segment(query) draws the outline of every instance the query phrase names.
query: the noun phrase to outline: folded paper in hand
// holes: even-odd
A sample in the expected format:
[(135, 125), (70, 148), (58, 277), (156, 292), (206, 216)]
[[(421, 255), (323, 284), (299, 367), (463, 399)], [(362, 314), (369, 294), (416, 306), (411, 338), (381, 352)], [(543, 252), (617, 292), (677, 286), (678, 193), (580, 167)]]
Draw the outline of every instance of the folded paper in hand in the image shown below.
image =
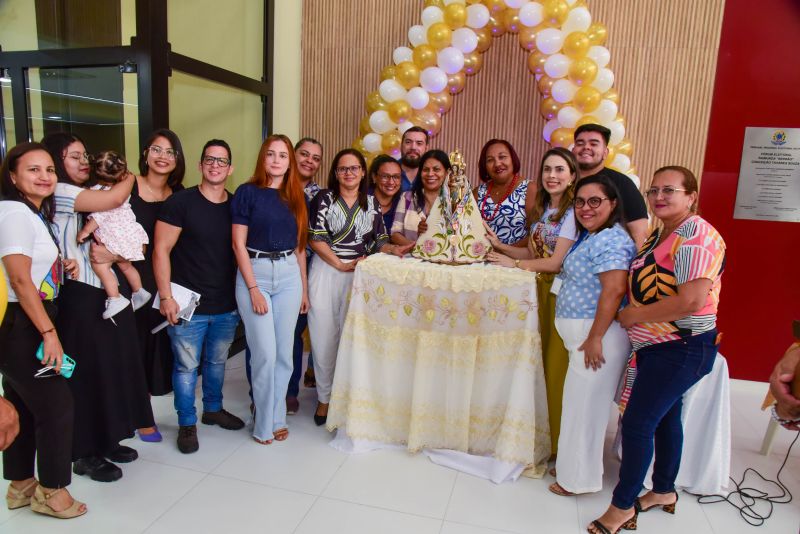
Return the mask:
[[(175, 283), (171, 283), (171, 288), (172, 296), (178, 305), (180, 310), (177, 315), (178, 319), (189, 321), (192, 317), (199, 303), (201, 295), (185, 287)], [(163, 322), (150, 331), (154, 334), (169, 325), (168, 321)], [(153, 302), (153, 308), (160, 309), (160, 295), (157, 294)]]

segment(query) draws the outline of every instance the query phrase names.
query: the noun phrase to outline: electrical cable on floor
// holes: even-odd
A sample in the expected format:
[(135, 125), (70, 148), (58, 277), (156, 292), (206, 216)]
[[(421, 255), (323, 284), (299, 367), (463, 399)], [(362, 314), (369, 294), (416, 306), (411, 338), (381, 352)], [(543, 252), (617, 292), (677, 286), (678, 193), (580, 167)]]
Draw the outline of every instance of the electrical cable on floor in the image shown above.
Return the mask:
[[(743, 519), (752, 526), (761, 526), (771, 517), (775, 504), (783, 504), (791, 502), (793, 497), (789, 489), (781, 480), (780, 475), (786, 464), (792, 449), (800, 436), (800, 430), (789, 446), (784, 459), (776, 475), (776, 480), (769, 480), (756, 470), (752, 468), (746, 468), (739, 483), (732, 478), (730, 479), (736, 489), (725, 495), (717, 494), (713, 495), (699, 496), (697, 501), (701, 504), (711, 504), (725, 501), (738, 510)], [(748, 472), (752, 472), (764, 482), (774, 485), (781, 493), (774, 495), (756, 488), (744, 486)], [(766, 503), (768, 512), (764, 514), (757, 512), (755, 508), (760, 503)], [(737, 498), (739, 502), (734, 502), (731, 498)]]

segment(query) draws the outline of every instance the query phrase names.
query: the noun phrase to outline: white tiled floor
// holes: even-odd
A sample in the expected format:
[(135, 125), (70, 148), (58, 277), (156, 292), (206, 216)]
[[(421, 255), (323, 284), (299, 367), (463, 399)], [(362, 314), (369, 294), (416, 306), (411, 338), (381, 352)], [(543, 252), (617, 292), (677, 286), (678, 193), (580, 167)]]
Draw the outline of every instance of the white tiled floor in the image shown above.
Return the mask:
[[(0, 507), (0, 533), (65, 532), (126, 534), (247, 532), (313, 534), (319, 532), (357, 534), (362, 533), (423, 534), (579, 533), (608, 506), (619, 463), (607, 454), (605, 490), (595, 495), (568, 498), (554, 496), (546, 490), (551, 480), (522, 479), (514, 483), (499, 485), (435, 465), (422, 455), (412, 456), (398, 449), (348, 456), (327, 446), (331, 436), (311, 420), (315, 399), (313, 390), (302, 389), (300, 414), (289, 418), (291, 437), (285, 442), (262, 447), (251, 440), (248, 430), (235, 432), (199, 425), (200, 451), (191, 455), (181, 455), (174, 446), (177, 424), (171, 397), (153, 398), (153, 408), (165, 441), (159, 444), (144, 443), (136, 439), (126, 443), (139, 451), (140, 459), (123, 467), (124, 479), (108, 485), (76, 476), (70, 489), (74, 495), (87, 502), (91, 511), (84, 517), (70, 521), (57, 521), (33, 513), (28, 509), (9, 511)], [(746, 467), (754, 467), (768, 478), (774, 478), (794, 434), (780, 430), (771, 457), (757, 454), (769, 417), (758, 409), (767, 385), (759, 383), (732, 381), (733, 448), (732, 474), (738, 479)], [(754, 531), (739, 516), (738, 512), (727, 504), (700, 505), (693, 496), (683, 493), (675, 516), (653, 511), (640, 518), (640, 530), (650, 533), (725, 534)], [(786, 534), (800, 532), (800, 444), (794, 448), (781, 478), (799, 500), (776, 506), (772, 516), (758, 532)], [(229, 360), (225, 391), (225, 408), (241, 416), (248, 414), (247, 388), (243, 370), (243, 356)], [(748, 478), (751, 486), (770, 489), (754, 477)]]

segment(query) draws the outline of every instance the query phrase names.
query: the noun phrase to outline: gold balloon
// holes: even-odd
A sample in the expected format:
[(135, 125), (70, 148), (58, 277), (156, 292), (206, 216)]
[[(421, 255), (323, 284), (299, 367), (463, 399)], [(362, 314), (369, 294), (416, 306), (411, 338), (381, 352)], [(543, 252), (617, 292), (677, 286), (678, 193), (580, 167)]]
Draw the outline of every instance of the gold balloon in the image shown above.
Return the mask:
[(363, 138), (359, 137), (359, 138), (355, 139), (352, 144), (351, 147), (361, 153), (362, 155), (367, 153), (367, 151), (364, 146), (363, 143)]
[(537, 84), (538, 89), (540, 93), (544, 97), (550, 97), (552, 93), (552, 88), (556, 80), (546, 75), (542, 75)]
[(420, 110), (416, 110), (413, 115), (411, 120), (415, 125), (423, 128), (428, 131), (429, 135), (434, 136), (438, 134), (441, 128), (441, 119), (438, 114), (427, 109), (422, 109)]
[(426, 108), (441, 115), (446, 113), (451, 109), (453, 100), (451, 94), (447, 91), (434, 94), (430, 94), (429, 104)]
[(551, 27), (561, 26), (566, 20), (570, 10), (570, 7), (565, 0), (549, 0), (544, 2), (542, 12), (544, 23)]
[(466, 2), (468, 5), (477, 4), (482, 2), (482, 0), (466, 0)]
[(537, 50), (531, 53), (528, 57), (527, 61), (530, 72), (535, 75), (541, 74), (545, 75), (544, 66), (548, 56)]
[(390, 153), (394, 150), (399, 149), (402, 139), (402, 135), (395, 129), (393, 129), (383, 134), (381, 142), (381, 147), (384, 153)]
[(616, 145), (617, 153), (625, 155), (631, 157), (633, 153), (633, 145), (630, 139), (624, 138), (620, 143)]
[(570, 128), (565, 128), (561, 127), (563, 128), (558, 128), (552, 132), (550, 142), (551, 147), (562, 147), (566, 148), (570, 146), (574, 141), (573, 137), (574, 133), (574, 130)]
[(576, 128), (586, 124), (600, 124), (600, 120), (595, 117), (590, 115), (584, 115), (578, 119), (575, 126)]
[(366, 99), (366, 109), (370, 114), (374, 112), (379, 110), (383, 110), (387, 109), (388, 105), (381, 97), (379, 91), (374, 91), (369, 93)]
[(472, 76), (478, 73), (481, 69), (483, 65), (483, 55), (475, 51), (472, 52), (464, 55), (464, 63), (463, 72), (468, 76)]
[(588, 86), (596, 78), (598, 70), (597, 64), (591, 59), (587, 57), (581, 57), (583, 58), (574, 59), (570, 65), (568, 71), (568, 79), (579, 86)]
[(620, 123), (627, 132), (627, 126), (625, 118), (622, 115), (618, 114), (614, 121)]
[(562, 48), (562, 52), (569, 57), (574, 59), (582, 57), (586, 55), (591, 45), (587, 33), (577, 31), (569, 33), (566, 37)]
[(560, 109), (564, 106), (559, 103), (552, 98), (549, 97), (544, 99), (541, 103), (540, 108), (541, 115), (548, 121), (556, 118)]
[(446, 23), (438, 22), (430, 26), (427, 31), (427, 35), (428, 43), (436, 49), (438, 50), (450, 46), (452, 38), (452, 32)]
[(617, 152), (616, 148), (612, 146), (608, 146), (608, 154), (605, 160), (604, 161), (605, 166), (610, 166), (614, 160), (617, 154)]
[(507, 33), (517, 34), (523, 26), (522, 25), (519, 18), (519, 9), (506, 9), (501, 15), (501, 21)]
[(495, 14), (501, 11), (506, 8), (506, 4), (505, 4), (504, 0), (483, 0), (484, 5), (488, 8), (491, 14)]
[(402, 98), (389, 104), (388, 113), (392, 121), (396, 123), (403, 123), (411, 117), (413, 110), (408, 102)]
[(368, 115), (362, 118), (359, 123), (359, 132), (362, 137), (372, 131), (372, 129), (369, 122), (370, 116)]
[(393, 64), (385, 67), (381, 70), (380, 77), (381, 81), (392, 79), (396, 79), (396, 68)]
[(634, 175), (639, 176), (638, 169), (637, 167), (632, 165), (626, 173), (626, 174), (630, 175)]
[(611, 101), (618, 105), (619, 105), (619, 95), (618, 91), (614, 88), (610, 88), (603, 96), (603, 98)]
[(537, 32), (535, 28), (530, 28), (522, 25), (518, 33), (518, 38), (520, 46), (524, 49), (528, 51), (532, 51), (536, 49), (536, 45), (535, 40)]
[(580, 111), (584, 113), (589, 113), (595, 110), (599, 105), (602, 99), (602, 96), (598, 90), (590, 86), (579, 87), (573, 98), (573, 105)]
[(475, 51), (483, 53), (491, 47), (493, 40), (493, 36), (490, 29), (488, 25), (482, 28), (474, 30), (478, 38), (478, 45)]
[(459, 71), (459, 72), (448, 76), (448, 90), (452, 95), (458, 94), (464, 89), (466, 82), (466, 76), (463, 71)]
[(410, 61), (404, 61), (396, 66), (396, 80), (407, 90), (419, 85), (420, 74), (420, 70), (416, 65), (416, 64)]
[(498, 17), (492, 16), (485, 27), (489, 29), (493, 37), (500, 37), (505, 34), (506, 30), (504, 24), (500, 21)]
[(607, 38), (607, 28), (603, 24), (599, 23), (593, 23), (588, 29), (586, 33), (592, 45), (603, 45)]
[(454, 30), (465, 26), (467, 19), (467, 10), (465, 4), (456, 3), (452, 3), (444, 8), (444, 21), (450, 28)]
[(441, 9), (444, 9), (444, 4), (443, 0), (425, 0), (424, 6), (427, 7), (437, 7)]
[(413, 60), (414, 62), (420, 70), (437, 65), (437, 53), (435, 48), (428, 44), (422, 44), (422, 45), (415, 47), (413, 51)]

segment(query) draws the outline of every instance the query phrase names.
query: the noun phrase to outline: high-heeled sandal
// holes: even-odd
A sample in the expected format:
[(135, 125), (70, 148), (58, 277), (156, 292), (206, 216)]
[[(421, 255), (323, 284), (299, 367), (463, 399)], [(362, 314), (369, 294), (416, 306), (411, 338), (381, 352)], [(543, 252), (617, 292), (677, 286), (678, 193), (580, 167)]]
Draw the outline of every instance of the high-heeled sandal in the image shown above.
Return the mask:
[[(619, 527), (612, 533), (610, 529), (601, 523), (599, 519), (593, 521), (589, 526), (593, 528), (601, 534), (616, 534), (623, 530), (637, 530), (638, 516), (641, 509), (634, 504), (634, 515)], [(592, 531), (587, 528), (587, 532), (592, 533)]]
[[(44, 491), (40, 484), (36, 489), (30, 503), (32, 511), (45, 515), (61, 519), (70, 519), (84, 515), (87, 511), (85, 504), (73, 498), (73, 504), (65, 509), (60, 511), (56, 511), (48, 504), (48, 500), (66, 488), (60, 488), (48, 493)], [(84, 507), (82, 511), (80, 507)]]
[(674, 493), (676, 498), (673, 503), (661, 505), (662, 504), (655, 504), (650, 506), (646, 508), (642, 508), (640, 499), (638, 497), (635, 501), (635, 506), (642, 512), (646, 512), (654, 508), (660, 507), (664, 511), (671, 514), (675, 514), (676, 507), (679, 497), (677, 491), (671, 492)]
[(289, 432), (288, 428), (283, 428), (277, 430), (273, 432), (274, 436), (275, 441), (284, 441), (288, 438), (289, 434)]
[(9, 510), (12, 510), (31, 505), (31, 500), (33, 496), (33, 491), (30, 495), (26, 494), (39, 483), (35, 479), (22, 489), (16, 489), (13, 485), (9, 484), (6, 497), (7, 506)]

